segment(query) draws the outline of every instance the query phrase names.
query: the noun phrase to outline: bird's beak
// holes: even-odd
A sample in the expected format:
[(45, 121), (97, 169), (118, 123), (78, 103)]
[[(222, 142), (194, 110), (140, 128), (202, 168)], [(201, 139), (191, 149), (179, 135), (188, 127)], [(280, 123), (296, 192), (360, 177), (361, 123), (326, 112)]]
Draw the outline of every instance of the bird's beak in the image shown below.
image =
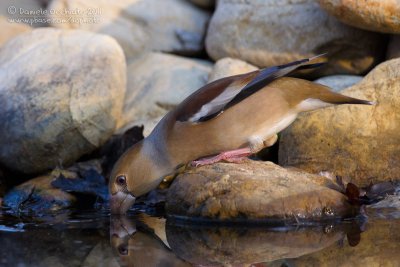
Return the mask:
[(135, 199), (136, 199), (132, 194), (118, 191), (120, 192), (118, 192), (112, 195), (111, 196), (110, 201), (110, 205), (111, 213), (114, 214), (125, 214), (130, 207), (135, 203)]

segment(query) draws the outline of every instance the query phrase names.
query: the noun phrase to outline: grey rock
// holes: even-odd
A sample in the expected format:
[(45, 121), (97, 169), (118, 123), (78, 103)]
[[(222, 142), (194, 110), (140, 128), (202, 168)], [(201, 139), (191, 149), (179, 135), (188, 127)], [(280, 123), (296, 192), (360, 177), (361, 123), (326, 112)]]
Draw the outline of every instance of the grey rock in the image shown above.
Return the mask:
[(100, 146), (114, 133), (117, 121), (121, 113), (126, 86), (126, 64), (122, 50), (116, 41), (108, 36), (77, 30), (63, 30), (44, 28), (17, 36), (0, 49), (0, 119), (3, 123), (0, 129), (0, 162), (9, 168), (27, 173), (35, 173), (50, 169), (60, 164), (67, 166), (83, 155)]

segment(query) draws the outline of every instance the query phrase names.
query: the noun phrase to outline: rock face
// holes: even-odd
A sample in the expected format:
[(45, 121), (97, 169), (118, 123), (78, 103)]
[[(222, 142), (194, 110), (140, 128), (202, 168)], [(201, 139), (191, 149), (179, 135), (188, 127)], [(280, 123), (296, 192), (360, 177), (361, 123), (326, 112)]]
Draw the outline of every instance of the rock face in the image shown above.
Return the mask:
[(0, 16), (0, 26), (2, 30), (0, 34), (0, 47), (9, 40), (22, 33), (27, 32), (32, 30), (32, 29), (29, 25), (16, 23), (10, 23), (7, 19), (6, 17)]
[(330, 14), (334, 16), (344, 23), (348, 24), (352, 26), (371, 31), (376, 31), (386, 33), (400, 33), (400, 2), (391, 0), (319, 0), (320, 5)]
[(119, 128), (125, 128), (129, 126), (144, 124), (144, 135), (147, 136), (158, 122), (167, 112), (178, 104), (185, 98), (193, 92), (206, 84), (209, 73), (211, 69), (211, 63), (206, 61), (189, 59), (177, 56), (158, 53), (150, 53), (142, 57), (129, 63), (128, 66), (128, 83), (123, 112), (122, 119), (119, 124)]
[(327, 171), (340, 176), (349, 178), (354, 183), (360, 186), (366, 186), (371, 182), (375, 183), (397, 178), (400, 171), (400, 152), (398, 148), (400, 141), (400, 137), (398, 133), (400, 129), (400, 59), (394, 59), (378, 66), (359, 83), (343, 91), (344, 94), (363, 99), (373, 100), (379, 103), (375, 106), (363, 106), (345, 105), (317, 111), (302, 115), (289, 127), (282, 133), (280, 142), (279, 161), (280, 165), (291, 165), (312, 172)]
[(352, 210), (347, 202), (346, 197), (337, 191), (329, 188), (336, 186), (326, 178), (300, 171), (284, 169), (272, 163), (252, 161), (250, 160), (241, 164), (218, 163), (193, 169), (177, 177), (168, 192), (166, 204), (167, 215), (195, 219), (201, 218), (223, 220), (258, 220), (263, 219), (275, 221), (285, 221), (291, 223), (298, 223), (304, 220), (321, 220), (349, 215)]
[(245, 73), (257, 70), (258, 68), (241, 60), (237, 59), (229, 58), (225, 58), (218, 60), (215, 64), (209, 76), (208, 81), (211, 82), (224, 77), (236, 75)]
[[(88, 15), (85, 13), (75, 18), (78, 19), (86, 20), (93, 18), (93, 22), (82, 23), (78, 23), (78, 21), (70, 20), (66, 23), (56, 23), (52, 26), (63, 28), (77, 28), (110, 35), (116, 39), (122, 47), (125, 53), (128, 58), (141, 55), (146, 51), (156, 51), (171, 52), (183, 54), (195, 54), (203, 50), (203, 41), (210, 14), (206, 11), (197, 7), (186, 1), (180, 0), (124, 0), (120, 1), (94, 0), (89, 1), (85, 0), (55, 0), (50, 5), (49, 9), (60, 10), (66, 8), (70, 10), (78, 9), (86, 12), (91, 8), (95, 8), (102, 13)], [(51, 15), (51, 19), (67, 19), (69, 15), (58, 14), (60, 15)]]
[(314, 81), (314, 82), (325, 85), (331, 88), (333, 91), (338, 92), (344, 89), (354, 85), (362, 80), (363, 78), (362, 76), (350, 75), (331, 75), (333, 76), (328, 76), (320, 78)]
[(319, 75), (341, 74), (358, 74), (364, 72), (373, 66), (379, 55), (384, 48), (380, 49), (381, 41), (381, 35), (352, 28), (341, 23), (321, 9), (315, 0), (286, 0), (282, 1), (274, 0), (255, 0), (251, 1), (235, 0), (220, 0), (210, 23), (206, 40), (206, 48), (209, 55), (215, 60), (225, 57), (232, 57), (241, 59), (260, 67), (282, 64), (298, 59), (322, 53), (328, 52), (329, 62), (325, 67), (319, 69)]
[(126, 65), (123, 52), (115, 40), (107, 36), (82, 31), (62, 30), (44, 28), (21, 35), (8, 42), (0, 51), (0, 120), (3, 124), (0, 128), (0, 162), (9, 168), (26, 173), (36, 173), (52, 168), (60, 164), (67, 165), (104, 143), (114, 132), (117, 120), (121, 113), (126, 84)]

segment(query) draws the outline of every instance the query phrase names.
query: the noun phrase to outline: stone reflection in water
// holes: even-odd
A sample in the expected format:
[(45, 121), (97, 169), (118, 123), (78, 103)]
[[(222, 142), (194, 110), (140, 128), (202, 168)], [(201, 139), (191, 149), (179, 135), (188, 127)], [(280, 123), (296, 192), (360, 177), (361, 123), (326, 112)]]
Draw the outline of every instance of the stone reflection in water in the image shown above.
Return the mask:
[[(347, 224), (297, 228), (275, 228), (235, 226), (198, 226), (166, 223), (166, 219), (159, 219), (141, 214), (137, 225), (138, 229), (146, 229), (147, 234), (136, 230), (136, 223), (124, 217), (113, 219), (111, 226), (111, 243), (123, 266), (190, 266), (194, 265), (209, 266), (248, 266), (255, 263), (268, 262), (291, 258), (295, 258), (319, 251), (343, 240), (352, 225)], [(353, 242), (357, 245), (357, 236)]]
[(365, 231), (361, 235), (361, 240), (357, 246), (351, 246), (351, 242), (340, 245), (335, 245), (316, 253), (300, 257), (300, 258), (291, 260), (288, 265), (297, 267), (322, 266), (330, 267), (339, 266), (361, 266), (400, 266), (400, 220), (374, 220), (367, 223)]

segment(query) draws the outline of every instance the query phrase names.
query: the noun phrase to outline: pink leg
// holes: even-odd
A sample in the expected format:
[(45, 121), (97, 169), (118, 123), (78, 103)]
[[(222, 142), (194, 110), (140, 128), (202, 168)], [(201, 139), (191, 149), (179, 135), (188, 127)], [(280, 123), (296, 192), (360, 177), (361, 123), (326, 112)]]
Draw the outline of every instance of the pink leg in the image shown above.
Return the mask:
[(197, 167), (211, 164), (222, 161), (232, 162), (236, 162), (237, 163), (243, 161), (243, 158), (250, 156), (252, 153), (250, 148), (246, 147), (247, 148), (244, 148), (228, 151), (223, 152), (213, 157), (205, 158), (200, 159), (195, 161), (192, 161), (191, 165)]

